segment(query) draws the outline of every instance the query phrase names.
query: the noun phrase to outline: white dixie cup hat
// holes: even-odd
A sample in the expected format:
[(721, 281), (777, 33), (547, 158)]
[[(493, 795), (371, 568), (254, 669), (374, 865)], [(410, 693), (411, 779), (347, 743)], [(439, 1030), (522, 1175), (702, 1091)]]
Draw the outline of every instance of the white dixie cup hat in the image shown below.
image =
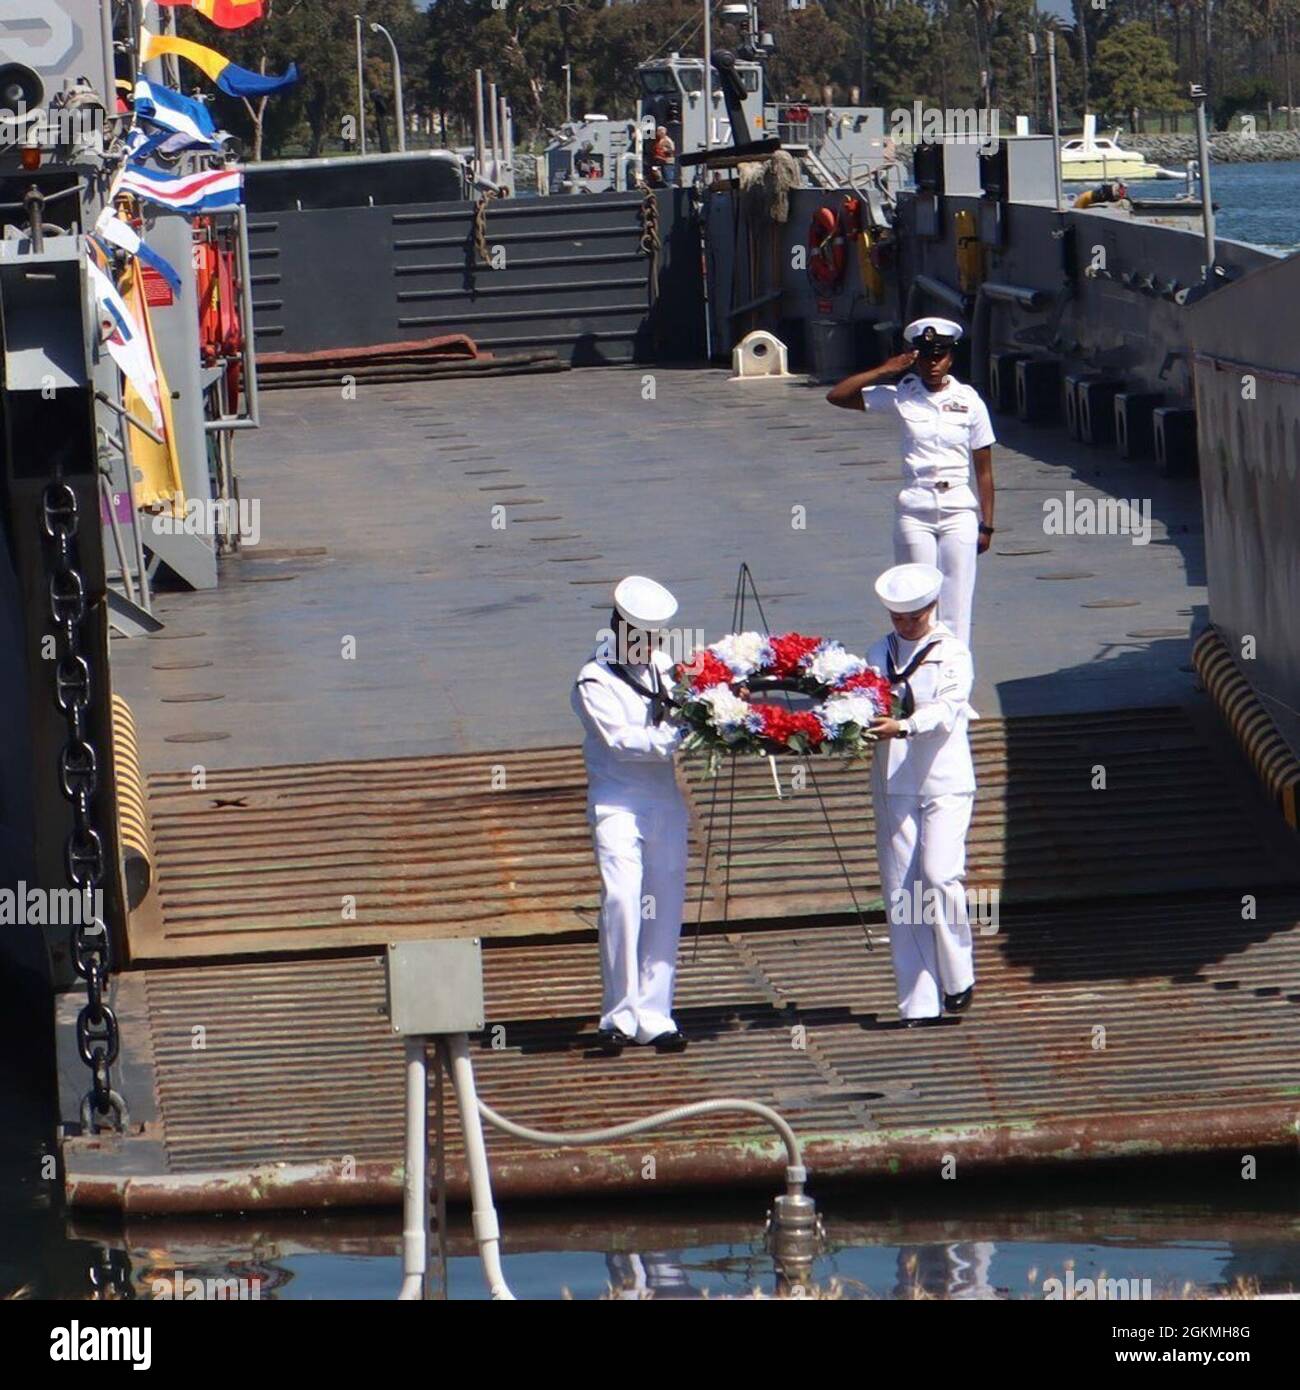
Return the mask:
[(667, 588), (650, 578), (635, 575), (624, 578), (614, 589), (614, 607), (619, 616), (632, 627), (647, 632), (655, 632), (668, 623), (677, 612), (679, 602)]
[(894, 613), (906, 614), (923, 610), (938, 599), (943, 581), (942, 572), (936, 567), (921, 563), (908, 563), (892, 567), (880, 575), (875, 584), (875, 592), (887, 610)]

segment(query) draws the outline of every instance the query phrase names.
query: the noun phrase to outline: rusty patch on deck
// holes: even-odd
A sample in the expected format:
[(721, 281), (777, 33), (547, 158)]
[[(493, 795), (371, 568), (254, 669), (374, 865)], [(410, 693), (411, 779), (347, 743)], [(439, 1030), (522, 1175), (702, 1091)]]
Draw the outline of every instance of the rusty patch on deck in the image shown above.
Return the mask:
[[(1296, 1058), (1300, 1040), (1300, 972), (1300, 891), (1260, 892), (1258, 919), (1243, 923), (1237, 892), (1015, 909), (976, 942), (979, 983), (973, 1012), (936, 1028), (905, 1032), (897, 1026), (887, 948), (868, 954), (855, 927), (819, 925), (713, 934), (683, 948), (678, 1017), (695, 1041), (682, 1057), (637, 1048), (610, 1060), (591, 1048), (600, 979), (594, 942), (489, 942), (484, 952), (488, 1027), (473, 1048), (482, 1096), (510, 1118), (554, 1130), (617, 1123), (678, 1102), (734, 1095), (778, 1104), (806, 1141), (814, 1178), (933, 1173), (946, 1153), (969, 1167), (1296, 1148)], [(225, 964), (131, 972), (118, 982), (134, 1020), (123, 1045), (156, 1089), (157, 1115), (129, 1139), (67, 1140), (63, 1149), (72, 1204), (171, 1212), (397, 1203), (401, 1186), (402, 1050), (387, 1029), (380, 957), (347, 958)], [(652, 1157), (655, 1191), (775, 1181), (784, 1160), (771, 1135), (744, 1116), (710, 1116), (617, 1146), (549, 1152), (488, 1131), (494, 1182), (502, 1197), (640, 1191)], [(455, 1118), (449, 1122), (453, 1187), (464, 1185)]]
[[(585, 813), (585, 778), (578, 748), (553, 749), (213, 771), (200, 791), (182, 774), (155, 774), (149, 782), (165, 926), (131, 937), (133, 960), (222, 957), (377, 945), (396, 937), (464, 934), (526, 936), (594, 928), (599, 892)], [(968, 881), (974, 889), (998, 889), (1004, 902), (1103, 897), (1295, 879), (1296, 873), (1259, 834), (1182, 711), (1167, 709), (982, 721), (971, 728), (979, 787), (968, 849)], [(781, 760), (785, 799), (777, 800), (765, 760), (744, 760), (724, 770), (717, 785), (688, 769), (694, 809), (687, 920), (768, 921), (852, 913), (854, 904), (838, 858), (842, 854), (861, 908), (880, 908), (867, 765), (815, 759), (812, 771), (831, 820), (829, 830), (813, 785), (793, 789), (794, 760)], [(1147, 835), (1158, 808), (1160, 853), (1154, 855)], [(701, 858), (712, 827), (707, 877)], [(1096, 788), (1097, 766), (1105, 766), (1105, 790)]]

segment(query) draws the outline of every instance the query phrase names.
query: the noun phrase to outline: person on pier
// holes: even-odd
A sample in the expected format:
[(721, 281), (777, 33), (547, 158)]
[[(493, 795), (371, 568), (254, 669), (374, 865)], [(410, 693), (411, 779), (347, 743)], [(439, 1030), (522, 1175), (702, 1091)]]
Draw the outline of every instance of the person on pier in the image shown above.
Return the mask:
[(580, 672), (570, 701), (585, 730), (584, 751), (588, 782), (588, 811), (602, 885), (599, 925), (603, 986), (599, 1036), (603, 1050), (614, 1055), (632, 1043), (651, 1044), (660, 1052), (683, 1051), (687, 1043), (672, 1017), (676, 964), (685, 896), (688, 826), (687, 802), (676, 780), (674, 755), (684, 731), (675, 716), (671, 658), (659, 647), (660, 632), (677, 611), (677, 601), (665, 587), (646, 577), (630, 576), (616, 586), (611, 627)]
[(991, 446), (996, 442), (987, 407), (976, 390), (951, 376), (954, 347), (964, 333), (960, 323), (933, 317), (914, 320), (903, 332), (909, 349), (875, 368), (848, 377), (829, 390), (826, 400), (841, 408), (896, 412), (901, 426), (904, 485), (897, 498), (893, 537), (895, 562), (937, 565), (944, 577), (938, 617), (963, 644), (970, 646), (977, 556), (986, 552), (993, 536), (995, 495)]
[(908, 1028), (939, 1020), (943, 1012), (960, 1013), (970, 1007), (974, 984), (973, 948), (964, 883), (966, 838), (972, 814), (975, 780), (968, 734), (973, 667), (969, 648), (936, 618), (944, 577), (934, 565), (906, 564), (888, 569), (877, 581), (875, 591), (890, 615), (893, 630), (870, 648), (866, 660), (889, 678), (901, 716), (876, 719), (870, 729), (880, 741), (873, 754), (872, 786), (878, 861), (887, 917), (900, 1014)]

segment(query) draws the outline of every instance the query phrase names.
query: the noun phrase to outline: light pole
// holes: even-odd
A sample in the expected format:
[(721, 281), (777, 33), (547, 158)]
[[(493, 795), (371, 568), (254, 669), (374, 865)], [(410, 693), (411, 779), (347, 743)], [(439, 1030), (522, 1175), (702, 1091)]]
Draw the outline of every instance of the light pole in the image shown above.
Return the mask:
[(1046, 38), (1049, 69), (1049, 88), (1051, 108), (1053, 151), (1055, 204), (1058, 213), (1062, 211), (1063, 196), (1062, 187), (1061, 150), (1055, 40), (1055, 32), (1049, 28)]
[[(705, 132), (704, 137), (704, 149), (706, 156), (712, 148), (711, 115), (711, 73), (712, 43), (711, 22), (712, 0), (704, 0), (703, 73), (703, 95)], [(701, 166), (701, 174), (707, 182), (707, 164)]]
[(357, 71), (358, 95), (359, 138), (360, 155), (364, 156), (367, 152), (363, 57), (363, 33), (361, 16), (358, 12), (355, 16), (356, 32)]
[(371, 31), (383, 34), (387, 40), (391, 50), (394, 70), (396, 113), (399, 152), (406, 152), (406, 138), (401, 64), (396, 44), (390, 32), (381, 23), (371, 21)]
[(571, 63), (566, 63), (562, 65), (562, 69), (565, 75), (565, 91), (566, 123), (571, 123), (572, 119), (571, 100), (571, 77), (572, 67)]

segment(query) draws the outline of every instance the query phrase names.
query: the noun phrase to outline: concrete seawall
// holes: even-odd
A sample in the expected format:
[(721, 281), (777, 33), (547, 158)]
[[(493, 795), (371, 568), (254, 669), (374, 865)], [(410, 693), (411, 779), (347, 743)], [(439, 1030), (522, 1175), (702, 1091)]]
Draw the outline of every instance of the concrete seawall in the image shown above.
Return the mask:
[[(1220, 163), (1262, 162), (1300, 160), (1300, 130), (1262, 131), (1252, 135), (1224, 132), (1211, 135), (1211, 160)], [(1157, 163), (1174, 164), (1197, 157), (1197, 142), (1193, 134), (1139, 134), (1121, 133), (1120, 142), (1123, 147), (1136, 149)]]

